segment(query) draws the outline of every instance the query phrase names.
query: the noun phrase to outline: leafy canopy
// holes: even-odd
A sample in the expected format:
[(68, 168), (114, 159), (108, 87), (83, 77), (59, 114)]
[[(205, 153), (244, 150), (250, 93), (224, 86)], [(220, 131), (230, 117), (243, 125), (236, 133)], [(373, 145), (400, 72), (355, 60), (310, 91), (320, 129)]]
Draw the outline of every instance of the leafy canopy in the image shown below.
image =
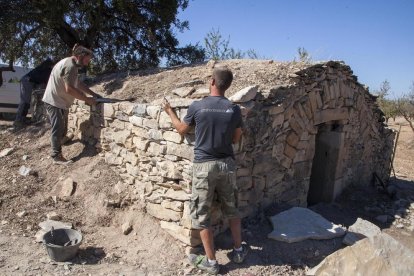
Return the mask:
[(0, 49), (0, 59), (19, 61), (24, 64), (34, 64), (39, 63), (48, 57), (59, 59), (69, 55), (73, 46), (76, 42), (93, 49), (96, 57), (93, 61), (96, 71), (107, 71), (119, 69), (136, 69), (157, 66), (163, 58), (169, 64), (190, 63), (196, 61), (204, 60), (204, 52), (197, 46), (188, 45), (183, 48), (178, 48), (178, 41), (175, 36), (174, 30), (182, 31), (188, 28), (188, 22), (178, 20), (177, 15), (178, 11), (187, 8), (189, 0), (97, 0), (93, 1), (75, 0), (0, 0)]

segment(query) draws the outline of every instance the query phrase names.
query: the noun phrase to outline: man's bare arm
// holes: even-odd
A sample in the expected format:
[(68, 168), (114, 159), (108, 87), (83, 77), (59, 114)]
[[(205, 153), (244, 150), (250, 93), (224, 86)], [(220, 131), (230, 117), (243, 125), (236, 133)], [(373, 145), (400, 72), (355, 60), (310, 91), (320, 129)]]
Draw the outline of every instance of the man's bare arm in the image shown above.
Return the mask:
[(65, 87), (66, 93), (70, 94), (71, 95), (77, 99), (81, 100), (90, 105), (95, 105), (96, 103), (95, 99), (91, 97), (87, 97), (84, 93), (73, 86), (69, 84), (65, 83)]
[(180, 120), (173, 109), (171, 107), (169, 103), (165, 100), (163, 104), (163, 107), (165, 111), (169, 116), (171, 119), (173, 125), (179, 134), (183, 136), (184, 135), (190, 131), (191, 127), (185, 123), (181, 122)]
[(80, 81), (78, 81), (78, 87), (81, 91), (90, 95), (96, 98), (100, 98), (102, 97), (98, 94), (94, 92), (82, 82)]

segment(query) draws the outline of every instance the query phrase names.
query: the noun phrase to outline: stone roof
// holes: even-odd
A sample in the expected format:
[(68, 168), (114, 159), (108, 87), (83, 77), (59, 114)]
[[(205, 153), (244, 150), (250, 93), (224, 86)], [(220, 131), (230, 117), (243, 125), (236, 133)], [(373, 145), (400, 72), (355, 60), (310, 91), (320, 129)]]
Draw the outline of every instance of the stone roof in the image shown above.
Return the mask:
[(211, 76), (212, 68), (217, 64), (228, 66), (233, 71), (234, 77), (232, 85), (226, 93), (226, 96), (229, 97), (247, 86), (258, 85), (260, 91), (267, 91), (276, 86), (288, 86), (296, 83), (298, 76), (304, 76), (307, 74), (313, 74), (327, 67), (337, 67), (341, 66), (352, 72), (349, 67), (341, 62), (335, 61), (322, 62), (314, 64), (308, 64), (297, 62), (279, 62), (271, 60), (253, 60), (244, 59), (240, 60), (228, 60), (216, 62), (212, 61), (200, 64), (167, 68), (161, 68), (149, 70), (115, 73), (101, 76), (92, 89), (97, 92), (112, 98), (135, 98), (135, 102), (151, 102), (164, 96), (172, 95), (174, 89), (181, 88), (193, 89), (192, 93), (196, 96), (198, 94), (202, 97), (203, 91), (201, 90), (208, 88), (208, 82)]

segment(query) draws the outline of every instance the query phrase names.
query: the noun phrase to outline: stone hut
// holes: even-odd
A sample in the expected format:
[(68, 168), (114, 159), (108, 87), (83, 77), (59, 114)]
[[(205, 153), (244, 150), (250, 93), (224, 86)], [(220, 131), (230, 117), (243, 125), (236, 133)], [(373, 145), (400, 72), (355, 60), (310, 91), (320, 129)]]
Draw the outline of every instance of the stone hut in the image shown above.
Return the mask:
[[(394, 133), (384, 125), (384, 119), (372, 95), (357, 80), (349, 66), (342, 62), (332, 61), (312, 64), (251, 60), (228, 60), (220, 63), (230, 67), (234, 73), (234, 81), (226, 96), (241, 107), (245, 126), (243, 138), (240, 144), (234, 146), (237, 162), (237, 184), (239, 189), (238, 204), (244, 217), (252, 215), (272, 204), (285, 203), (294, 206), (305, 206), (323, 201), (328, 202), (333, 201), (345, 187), (352, 185), (368, 185), (376, 178), (386, 183), (390, 172)], [(71, 107), (69, 127), (82, 139), (96, 146), (107, 163), (113, 165), (124, 181), (124, 188), (132, 190), (132, 200), (143, 204), (147, 213), (159, 219), (161, 227), (185, 244), (194, 245), (200, 243), (196, 231), (192, 231), (189, 216), (189, 207), (194, 135), (181, 137), (172, 126), (169, 118), (161, 108), (162, 97), (166, 96), (181, 118), (185, 116), (188, 107), (192, 102), (208, 95), (208, 84), (215, 62), (211, 61), (203, 65), (178, 67), (150, 72), (140, 72), (107, 76), (96, 84), (92, 89), (113, 98), (135, 97), (135, 101), (99, 105), (93, 110), (79, 102)], [(212, 215), (215, 233), (222, 232), (229, 226), (215, 207)]]

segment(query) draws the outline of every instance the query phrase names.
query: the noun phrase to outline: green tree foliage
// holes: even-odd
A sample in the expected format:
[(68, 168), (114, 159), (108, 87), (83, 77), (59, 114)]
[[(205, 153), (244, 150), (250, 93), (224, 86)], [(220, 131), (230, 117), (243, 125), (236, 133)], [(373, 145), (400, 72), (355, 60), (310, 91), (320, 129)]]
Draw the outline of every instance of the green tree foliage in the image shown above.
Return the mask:
[(386, 97), (390, 95), (389, 94), (391, 88), (390, 83), (386, 80), (381, 83), (379, 91), (376, 92), (377, 96), (378, 96), (377, 101), (378, 105), (383, 112), (387, 123), (390, 118), (396, 119), (394, 118), (398, 115), (397, 112), (397, 108), (396, 101), (387, 99)]
[(304, 47), (300, 47), (297, 49), (297, 53), (299, 62), (307, 63), (311, 63), (312, 59), (312, 58), (308, 52)]
[(211, 31), (207, 33), (206, 37), (204, 38), (205, 46), (204, 50), (205, 52), (205, 57), (208, 59), (219, 60), (248, 58), (253, 59), (258, 59), (259, 56), (254, 49), (250, 49), (246, 52), (230, 47), (230, 35), (227, 39), (223, 37), (219, 30), (212, 29)]
[(99, 0), (93, 1), (71, 0), (0, 0), (0, 59), (20, 61), (24, 64), (35, 64), (41, 62), (47, 57), (58, 59), (70, 54), (70, 50), (76, 42), (93, 49), (96, 57), (93, 61), (96, 70), (103, 71), (131, 68), (135, 69), (157, 66), (162, 58), (168, 60), (172, 56), (172, 63), (190, 63), (203, 57), (198, 46), (188, 45), (183, 48), (178, 48), (178, 42), (174, 35), (174, 29), (182, 31), (188, 28), (188, 22), (178, 20), (177, 15), (179, 8), (183, 10), (187, 7), (189, 0)]
[(168, 66), (175, 66), (179, 65), (192, 63), (203, 62), (205, 59), (205, 49), (200, 46), (201, 45), (195, 44), (197, 45), (189, 45), (185, 47), (177, 49), (177, 51), (169, 56), (168, 60), (166, 64)]
[(414, 132), (414, 81), (413, 81), (409, 92), (401, 98), (397, 99), (396, 104), (397, 111), (398, 115), (402, 116), (409, 124), (409, 125), (413, 132)]

